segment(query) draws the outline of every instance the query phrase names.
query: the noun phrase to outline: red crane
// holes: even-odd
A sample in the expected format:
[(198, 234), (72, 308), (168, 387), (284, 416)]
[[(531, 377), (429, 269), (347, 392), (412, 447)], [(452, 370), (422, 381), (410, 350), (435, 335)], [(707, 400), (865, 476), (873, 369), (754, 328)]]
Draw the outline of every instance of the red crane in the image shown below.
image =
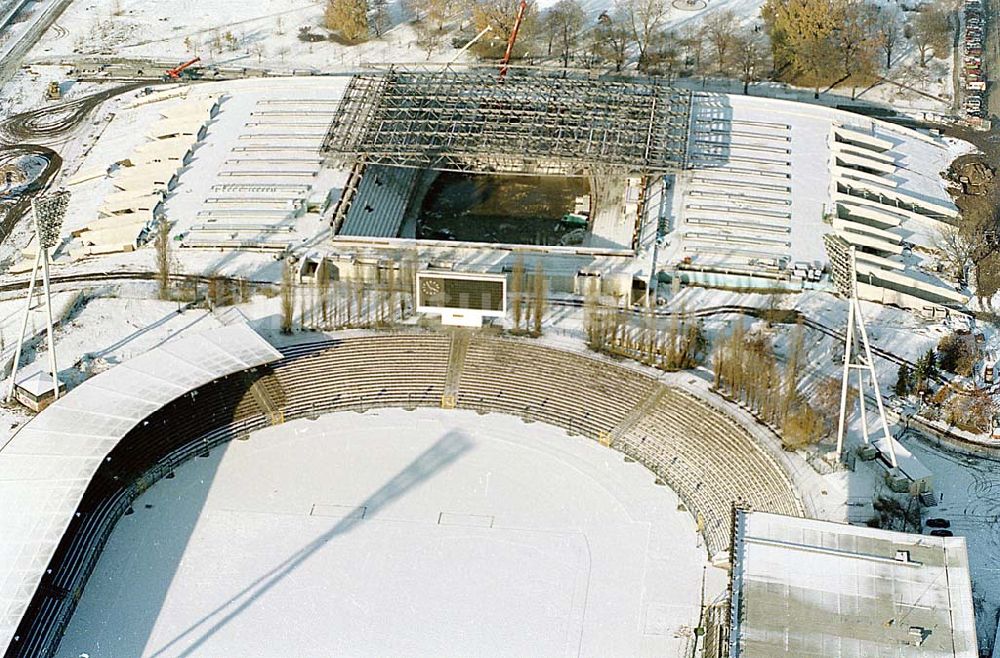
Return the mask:
[(200, 62), (200, 57), (195, 57), (195, 58), (176, 67), (165, 71), (165, 76), (169, 79), (175, 80), (179, 79), (182, 72), (194, 64)]
[(527, 0), (521, 0), (519, 5), (514, 24), (504, 55), (501, 62), (499, 77), (501, 82), (507, 74), (509, 61), (511, 57), (513, 49), (527, 6)]

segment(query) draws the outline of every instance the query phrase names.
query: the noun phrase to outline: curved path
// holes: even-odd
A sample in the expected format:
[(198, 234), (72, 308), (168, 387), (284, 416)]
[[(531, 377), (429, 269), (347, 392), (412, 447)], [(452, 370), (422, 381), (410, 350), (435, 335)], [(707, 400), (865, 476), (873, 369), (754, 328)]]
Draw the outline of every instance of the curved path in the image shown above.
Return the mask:
[(44, 190), (52, 179), (62, 166), (62, 159), (57, 152), (44, 146), (28, 144), (23, 144), (9, 147), (0, 147), (0, 158), (21, 157), (25, 155), (37, 155), (45, 159), (46, 163), (43, 169), (17, 198), (13, 204), (5, 208), (0, 223), (0, 244), (12, 233), (14, 227), (27, 213), (31, 206), (31, 200), (39, 191)]

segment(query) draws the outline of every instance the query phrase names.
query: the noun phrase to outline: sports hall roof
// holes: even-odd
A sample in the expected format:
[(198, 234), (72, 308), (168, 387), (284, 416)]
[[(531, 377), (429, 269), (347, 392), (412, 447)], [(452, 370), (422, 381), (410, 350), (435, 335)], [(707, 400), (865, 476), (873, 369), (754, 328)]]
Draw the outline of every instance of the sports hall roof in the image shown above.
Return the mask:
[(777, 655), (792, 655), (804, 658), (976, 658), (978, 654), (968, 561), (964, 538), (917, 535), (781, 515), (737, 510), (733, 546), (730, 658), (771, 658)]
[(247, 325), (241, 324), (179, 338), (88, 379), (36, 416), (0, 448), (0, 634), (0, 647), (8, 647), (53, 555), (90, 482), (105, 457), (129, 431), (156, 410), (189, 391), (223, 376), (279, 359), (282, 355)]
[(377, 164), (477, 173), (580, 175), (595, 164), (646, 172), (678, 171), (685, 166), (691, 93), (670, 87), (665, 81), (653, 78), (599, 78), (573, 73), (514, 68), (501, 81), (495, 68), (410, 70), (392, 67), (385, 71), (353, 76), (336, 113), (323, 150), (340, 164), (358, 161)]

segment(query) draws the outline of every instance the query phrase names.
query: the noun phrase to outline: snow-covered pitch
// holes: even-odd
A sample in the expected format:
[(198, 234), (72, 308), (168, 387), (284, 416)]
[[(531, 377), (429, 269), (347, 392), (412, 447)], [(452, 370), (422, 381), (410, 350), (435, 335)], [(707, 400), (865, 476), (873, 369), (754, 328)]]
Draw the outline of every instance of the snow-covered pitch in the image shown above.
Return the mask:
[(117, 526), (89, 582), (62, 643), (59, 656), (425, 656), (678, 656), (687, 648), (698, 620), (705, 555), (692, 520), (669, 489), (655, 485), (651, 473), (603, 446), (540, 423), (526, 424), (512, 417), (461, 411), (384, 409), (365, 413), (343, 412), (268, 428), (185, 465), (145, 493)]

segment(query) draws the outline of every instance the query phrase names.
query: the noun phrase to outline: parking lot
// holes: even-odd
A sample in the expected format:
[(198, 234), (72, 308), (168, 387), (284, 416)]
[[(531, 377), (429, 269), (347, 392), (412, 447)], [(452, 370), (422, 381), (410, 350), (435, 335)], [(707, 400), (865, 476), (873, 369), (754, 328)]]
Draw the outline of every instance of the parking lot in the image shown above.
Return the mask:
[(963, 16), (962, 59), (961, 77), (965, 93), (963, 109), (967, 118), (974, 122), (983, 120), (989, 116), (988, 102), (986, 97), (987, 81), (984, 59), (984, 47), (986, 43), (986, 13), (981, 0), (964, 0)]

